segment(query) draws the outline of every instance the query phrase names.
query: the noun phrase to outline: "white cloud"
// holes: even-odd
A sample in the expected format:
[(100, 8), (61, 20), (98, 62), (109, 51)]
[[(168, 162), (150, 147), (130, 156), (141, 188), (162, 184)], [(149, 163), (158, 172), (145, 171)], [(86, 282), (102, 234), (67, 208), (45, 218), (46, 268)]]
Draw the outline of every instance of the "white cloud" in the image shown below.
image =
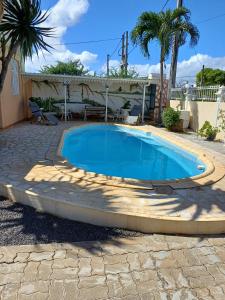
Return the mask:
[[(120, 64), (121, 63), (117, 60), (110, 60), (109, 63), (109, 68), (119, 68)], [(101, 68), (101, 72), (104, 73), (106, 73), (107, 69), (107, 67), (106, 62)]]
[(62, 39), (68, 28), (78, 23), (81, 17), (88, 11), (89, 5), (88, 0), (59, 0), (50, 10), (50, 14), (48, 19), (43, 26), (54, 27), (54, 37), (46, 38), (46, 42), (54, 47), (51, 51), (51, 53), (45, 52), (47, 51), (40, 52), (38, 56), (34, 54), (32, 61), (29, 59), (26, 61), (25, 68), (27, 72), (38, 72), (43, 65), (49, 64), (53, 65), (58, 61), (56, 60), (66, 61), (69, 59), (80, 59), (83, 64), (88, 68), (90, 64), (96, 62), (98, 55), (88, 51), (84, 51), (80, 53), (70, 51), (62, 41)]
[[(200, 71), (203, 64), (207, 69), (207, 67), (212, 68), (217, 68), (225, 70), (225, 57), (214, 57), (204, 54), (197, 54), (193, 56), (192, 56), (187, 60), (185, 60), (178, 62), (177, 71), (177, 81), (187, 80), (191, 82), (195, 81), (195, 77), (196, 73)], [(152, 65), (148, 64), (132, 64), (128, 66), (132, 68), (133, 68), (138, 72), (140, 76), (146, 76), (150, 73), (159, 73), (160, 69), (160, 63)], [(166, 64), (165, 73), (168, 77), (170, 69), (170, 64)], [(111, 64), (116, 67), (119, 66), (119, 61), (114, 60)], [(103, 65), (102, 70), (105, 71), (105, 65)]]

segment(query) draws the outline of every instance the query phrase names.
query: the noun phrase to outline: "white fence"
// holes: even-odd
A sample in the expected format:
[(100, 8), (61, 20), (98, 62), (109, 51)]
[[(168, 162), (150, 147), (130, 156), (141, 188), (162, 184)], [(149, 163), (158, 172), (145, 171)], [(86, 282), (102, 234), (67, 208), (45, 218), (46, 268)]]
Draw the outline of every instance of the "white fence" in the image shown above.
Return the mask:
[[(217, 93), (219, 89), (219, 86), (203, 86), (201, 87), (194, 87), (188, 88), (188, 93), (192, 95), (192, 101), (215, 102), (216, 102), (217, 98), (216, 92)], [(185, 87), (181, 87), (183, 88), (173, 88), (171, 89), (170, 98), (172, 100), (185, 100), (185, 93), (187, 92), (187, 88)]]

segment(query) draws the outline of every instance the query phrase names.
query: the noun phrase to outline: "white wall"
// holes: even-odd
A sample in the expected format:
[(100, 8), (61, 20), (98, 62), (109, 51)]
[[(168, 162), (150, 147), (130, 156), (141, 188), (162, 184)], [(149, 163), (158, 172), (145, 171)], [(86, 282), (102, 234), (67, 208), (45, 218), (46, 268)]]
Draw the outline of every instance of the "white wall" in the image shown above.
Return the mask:
[[(195, 131), (199, 130), (201, 128), (205, 121), (209, 121), (214, 127), (216, 124), (217, 106), (217, 102), (208, 102), (194, 101), (190, 101), (189, 104), (189, 108), (191, 116), (191, 118), (190, 127)], [(184, 101), (176, 100), (171, 100), (169, 105), (175, 109), (179, 109), (184, 108)], [(225, 102), (222, 102), (220, 106), (221, 110), (225, 111)]]

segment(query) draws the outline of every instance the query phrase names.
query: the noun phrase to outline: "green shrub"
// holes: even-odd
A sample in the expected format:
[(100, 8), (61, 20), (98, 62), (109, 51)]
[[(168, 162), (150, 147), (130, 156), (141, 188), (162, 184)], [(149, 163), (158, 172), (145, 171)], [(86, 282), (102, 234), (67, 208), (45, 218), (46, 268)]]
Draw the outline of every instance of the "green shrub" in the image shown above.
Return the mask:
[(173, 109), (173, 108), (170, 107), (165, 109), (162, 116), (163, 124), (168, 130), (173, 130), (173, 126), (174, 127), (178, 124), (180, 117), (180, 112)]
[(56, 102), (55, 98), (49, 97), (45, 99), (40, 98), (42, 97), (30, 97), (29, 100), (38, 104), (39, 107), (43, 109), (43, 112), (58, 112), (59, 110), (59, 108), (53, 104), (57, 103)]
[(204, 137), (208, 140), (212, 140), (211, 141), (215, 139), (217, 134), (219, 131), (220, 130), (216, 127), (213, 127), (210, 123), (209, 121), (205, 121), (205, 122), (201, 128), (198, 132), (198, 135), (202, 136), (200, 137)]
[(129, 99), (128, 102), (127, 100), (121, 108), (124, 109), (130, 109), (131, 105)]

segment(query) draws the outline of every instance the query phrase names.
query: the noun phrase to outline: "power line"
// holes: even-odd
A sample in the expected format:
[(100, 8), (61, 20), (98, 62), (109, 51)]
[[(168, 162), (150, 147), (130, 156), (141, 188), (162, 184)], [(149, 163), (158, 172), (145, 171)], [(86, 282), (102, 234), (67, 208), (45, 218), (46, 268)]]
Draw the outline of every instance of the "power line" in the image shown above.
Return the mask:
[(161, 10), (162, 11), (163, 11), (165, 7), (166, 7), (169, 1), (170, 0), (167, 0), (163, 6)]
[(110, 56), (111, 59), (114, 54), (115, 54), (119, 47), (122, 39), (120, 37), (119, 42)]
[(128, 54), (129, 55), (136, 49), (137, 45), (135, 45), (130, 51)]
[(203, 63), (199, 60), (197, 52), (195, 46), (193, 49), (194, 51), (198, 62), (201, 66), (202, 68)]
[(225, 13), (215, 16), (212, 17), (201, 21), (196, 24), (201, 24), (215, 19), (225, 16)]
[(77, 42), (65, 43), (53, 44), (53, 46), (66, 45), (77, 45), (81, 44), (96, 43), (102, 42), (113, 41), (122, 39), (120, 38), (111, 38), (109, 39), (93, 40), (85, 41)]

